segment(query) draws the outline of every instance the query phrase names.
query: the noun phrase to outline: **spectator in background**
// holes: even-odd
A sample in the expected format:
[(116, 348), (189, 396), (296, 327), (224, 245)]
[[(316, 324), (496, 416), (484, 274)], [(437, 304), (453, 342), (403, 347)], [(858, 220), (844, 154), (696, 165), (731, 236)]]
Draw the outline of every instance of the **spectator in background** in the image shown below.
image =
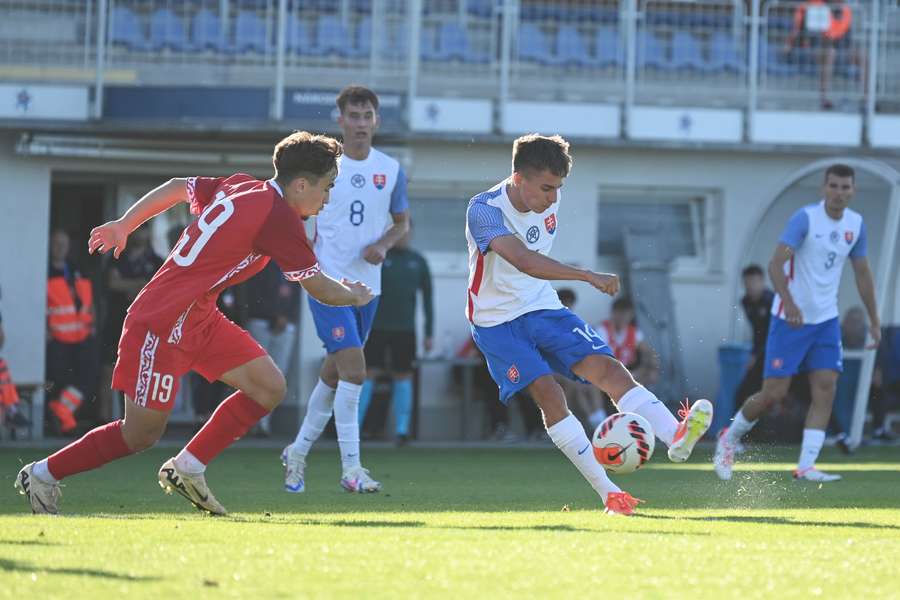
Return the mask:
[[(8, 365), (4, 359), (0, 356), (0, 423), (9, 427), (27, 427), (31, 423), (19, 409), (19, 396), (8, 369)], [(0, 350), (2, 350), (5, 342), (5, 333), (3, 327), (2, 314), (0, 314)]]
[[(784, 51), (789, 57), (799, 49), (812, 52), (819, 67), (820, 79), (821, 108), (831, 110), (834, 106), (828, 97), (836, 60), (839, 52), (846, 53), (851, 61), (858, 65), (865, 65), (865, 60), (852, 46), (851, 29), (853, 16), (852, 9), (847, 3), (841, 0), (806, 0), (795, 8), (792, 29), (786, 41)], [(861, 81), (865, 82), (865, 69), (861, 68)]]
[[(872, 438), (881, 441), (895, 441), (896, 437), (886, 426), (887, 407), (890, 403), (888, 398), (896, 395), (896, 390), (886, 390), (884, 386), (883, 366), (885, 354), (888, 350), (889, 340), (884, 336), (878, 350), (869, 391), (868, 409), (871, 413), (872, 419)], [(859, 306), (853, 306), (845, 312), (841, 322), (841, 336), (843, 348), (850, 350), (860, 350), (865, 349), (868, 327), (865, 310)]]
[[(245, 283), (246, 297), (252, 299), (247, 306), (247, 329), (251, 334), (269, 354), (282, 373), (286, 375), (290, 372), (290, 360), (295, 341), (300, 307), (300, 287), (285, 279), (282, 272), (274, 261), (270, 261), (262, 271)], [(267, 436), (271, 435), (271, 414), (264, 416), (257, 426), (262, 435)]]
[(58, 229), (52, 232), (50, 238), (50, 262), (48, 270), (48, 283), (46, 373), (49, 386), (48, 393), (48, 407), (52, 420), (61, 434), (72, 434), (77, 427), (76, 412), (93, 393), (97, 380), (97, 372), (94, 337), (94, 323), (95, 315), (92, 284), (68, 258), (70, 246), (70, 237), (65, 231)]
[[(563, 390), (571, 408), (577, 413), (582, 422), (588, 424), (588, 431), (593, 431), (606, 417), (608, 413), (607, 399), (600, 389), (588, 383), (577, 382), (559, 374), (554, 374), (554, 379), (559, 383)], [(562, 288), (557, 291), (560, 301), (566, 308), (573, 310), (577, 300), (576, 292), (569, 288)]]
[(151, 237), (149, 227), (145, 224), (132, 233), (126, 248), (118, 260), (109, 260), (106, 271), (107, 305), (106, 317), (103, 329), (101, 383), (98, 398), (100, 404), (97, 417), (103, 423), (112, 420), (112, 391), (110, 387), (113, 369), (117, 358), (118, 342), (127, 310), (139, 292), (162, 265), (164, 260), (155, 253), (151, 245)]
[(432, 351), (434, 316), (431, 275), (426, 259), (419, 253), (411, 248), (412, 226), (410, 221), (408, 230), (388, 252), (382, 265), (382, 297), (373, 321), (372, 330), (364, 349), (368, 375), (361, 392), (359, 406), (359, 420), (361, 428), (371, 401), (375, 379), (387, 369), (393, 382), (392, 401), (396, 424), (396, 442), (403, 446), (408, 440), (410, 433), (410, 423), (413, 410), (413, 365), (417, 352), (415, 321), (417, 294), (421, 292), (425, 318), (424, 329), (425, 335), (423, 347), (426, 353)]
[(629, 370), (636, 381), (641, 385), (648, 386), (655, 384), (658, 380), (659, 374), (659, 363), (657, 355), (646, 340), (643, 333), (637, 326), (634, 305), (626, 296), (615, 300), (612, 304), (610, 318), (601, 322), (597, 332), (605, 343), (609, 346), (618, 360)]
[(765, 274), (762, 268), (756, 264), (750, 264), (742, 270), (742, 279), (744, 290), (744, 295), (741, 300), (742, 307), (752, 331), (752, 344), (751, 353), (745, 374), (736, 393), (735, 402), (739, 405), (762, 386), (766, 344), (768, 335), (774, 292), (766, 286)]

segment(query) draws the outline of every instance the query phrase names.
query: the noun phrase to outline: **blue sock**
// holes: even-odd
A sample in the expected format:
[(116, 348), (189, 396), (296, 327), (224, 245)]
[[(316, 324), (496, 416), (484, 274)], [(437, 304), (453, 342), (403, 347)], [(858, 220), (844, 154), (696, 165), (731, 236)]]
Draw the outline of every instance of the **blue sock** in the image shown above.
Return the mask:
[(398, 435), (408, 435), (413, 406), (413, 392), (411, 379), (400, 379), (393, 382), (393, 405), (396, 421), (396, 430)]
[(364, 421), (371, 402), (374, 385), (374, 380), (371, 378), (367, 378), (364, 382), (360, 393), (358, 411), (358, 418), (360, 427), (362, 427)]

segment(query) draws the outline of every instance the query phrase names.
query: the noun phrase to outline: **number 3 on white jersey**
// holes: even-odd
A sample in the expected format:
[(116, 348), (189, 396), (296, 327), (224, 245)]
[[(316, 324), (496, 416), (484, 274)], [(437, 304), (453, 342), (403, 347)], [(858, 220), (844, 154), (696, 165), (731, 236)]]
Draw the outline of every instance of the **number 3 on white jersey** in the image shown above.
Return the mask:
[[(184, 267), (189, 266), (194, 263), (200, 253), (211, 237), (230, 217), (234, 211), (234, 206), (230, 198), (226, 196), (224, 192), (219, 192), (214, 202), (209, 205), (201, 214), (197, 222), (198, 227), (201, 233), (196, 239), (186, 255), (182, 255), (182, 250), (191, 242), (191, 238), (186, 231), (173, 250), (173, 261), (178, 265)], [(210, 222), (209, 217), (220, 206), (221, 210)]]

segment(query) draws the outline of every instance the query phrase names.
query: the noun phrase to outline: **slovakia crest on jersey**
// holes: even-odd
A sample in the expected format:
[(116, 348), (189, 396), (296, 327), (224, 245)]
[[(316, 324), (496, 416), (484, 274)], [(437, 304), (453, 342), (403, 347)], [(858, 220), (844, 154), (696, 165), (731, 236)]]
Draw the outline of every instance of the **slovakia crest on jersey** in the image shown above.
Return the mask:
[(514, 383), (518, 383), (520, 379), (520, 375), (519, 371), (515, 365), (512, 365), (508, 370), (506, 375), (510, 382)]
[(332, 329), (332, 337), (334, 340), (339, 342), (343, 340), (345, 336), (345, 330), (343, 326), (337, 326)]
[(853, 231), (847, 230), (846, 230), (844, 234), (844, 238), (847, 244), (852, 244), (854, 238), (854, 234)]
[(379, 190), (385, 189), (386, 184), (386, 174), (373, 174), (373, 183), (375, 187)]
[(545, 228), (549, 234), (554, 234), (557, 224), (555, 212), (544, 219)]

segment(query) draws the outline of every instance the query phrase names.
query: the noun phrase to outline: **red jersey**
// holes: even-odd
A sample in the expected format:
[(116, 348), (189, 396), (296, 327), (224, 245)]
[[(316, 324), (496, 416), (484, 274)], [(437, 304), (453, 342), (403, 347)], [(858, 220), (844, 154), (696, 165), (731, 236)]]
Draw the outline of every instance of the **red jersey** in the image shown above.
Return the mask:
[(307, 239), (301, 219), (283, 199), (281, 190), (273, 180), (261, 181), (245, 174), (236, 174), (226, 178), (192, 177), (187, 182), (191, 213), (200, 216), (186, 228), (164, 264), (138, 295), (128, 310), (128, 320), (143, 325), (168, 343), (177, 344), (185, 333), (216, 309), (216, 299), (224, 289), (246, 280), (264, 268), (270, 258), (275, 260), (287, 279), (298, 282), (319, 272), (319, 265)]

